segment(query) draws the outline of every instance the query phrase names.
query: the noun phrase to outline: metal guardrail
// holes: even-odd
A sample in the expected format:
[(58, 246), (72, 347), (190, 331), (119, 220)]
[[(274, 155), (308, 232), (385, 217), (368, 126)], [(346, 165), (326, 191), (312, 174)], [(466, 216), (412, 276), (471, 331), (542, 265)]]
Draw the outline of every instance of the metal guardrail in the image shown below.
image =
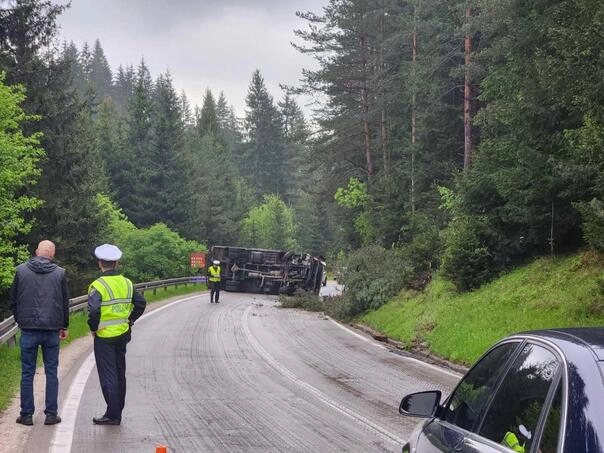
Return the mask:
[[(143, 293), (151, 290), (155, 295), (157, 289), (163, 288), (166, 289), (170, 286), (174, 286), (183, 285), (206, 282), (206, 276), (192, 276), (188, 277), (175, 278), (150, 282), (140, 283), (134, 285), (135, 289)], [(13, 316), (10, 317), (0, 322), (0, 345), (6, 343), (10, 346), (16, 346), (16, 335), (18, 328)], [(70, 313), (86, 309), (88, 296), (84, 295), (70, 299), (69, 309)]]

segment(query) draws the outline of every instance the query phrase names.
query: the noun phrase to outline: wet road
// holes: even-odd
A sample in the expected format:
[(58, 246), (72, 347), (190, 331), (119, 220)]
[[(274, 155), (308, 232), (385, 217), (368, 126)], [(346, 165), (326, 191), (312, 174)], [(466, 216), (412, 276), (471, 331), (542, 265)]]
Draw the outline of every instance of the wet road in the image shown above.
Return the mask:
[[(417, 421), (397, 415), (398, 402), (404, 393), (437, 387), (447, 392), (457, 380), (456, 376), (389, 351), (382, 345), (352, 332), (319, 314), (278, 308), (276, 297), (222, 292), (220, 304), (210, 304), (207, 294), (164, 307), (143, 318), (134, 326), (133, 339), (128, 348), (128, 393), (121, 426), (96, 426), (91, 423), (92, 418), (105, 410), (96, 372), (89, 357), (90, 377), (81, 383), (83, 392), (74, 419), (70, 451), (91, 453), (112, 451), (154, 452), (157, 444), (167, 445), (170, 452), (398, 452)], [(69, 451), (64, 435), (70, 434), (68, 421), (55, 437), (55, 451)]]

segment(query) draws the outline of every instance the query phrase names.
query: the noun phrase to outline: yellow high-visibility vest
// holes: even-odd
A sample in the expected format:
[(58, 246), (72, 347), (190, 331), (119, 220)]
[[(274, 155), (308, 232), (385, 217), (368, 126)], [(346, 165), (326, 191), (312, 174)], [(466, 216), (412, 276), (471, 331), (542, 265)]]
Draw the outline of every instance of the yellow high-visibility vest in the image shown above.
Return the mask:
[(93, 288), (101, 294), (101, 312), (100, 321), (96, 335), (102, 338), (109, 338), (121, 335), (128, 331), (129, 327), (128, 319), (134, 307), (132, 302), (134, 289), (131, 281), (122, 275), (101, 276), (91, 284), (89, 288), (89, 295)]
[(519, 441), (517, 437), (514, 433), (508, 431), (505, 435), (503, 441), (500, 443), (516, 452), (522, 453), (526, 452), (524, 446), (520, 445)]
[(208, 280), (211, 282), (220, 282), (221, 280), (220, 273), (221, 275), (221, 270), (220, 266), (211, 266), (208, 268), (209, 276)]

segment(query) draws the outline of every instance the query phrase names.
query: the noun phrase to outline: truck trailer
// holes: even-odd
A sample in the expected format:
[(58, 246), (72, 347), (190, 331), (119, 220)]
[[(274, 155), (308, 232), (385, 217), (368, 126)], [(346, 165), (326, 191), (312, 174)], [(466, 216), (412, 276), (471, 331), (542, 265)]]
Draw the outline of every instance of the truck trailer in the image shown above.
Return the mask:
[(325, 271), (325, 263), (321, 258), (304, 253), (297, 253), (290, 251), (274, 250), (225, 246), (212, 246), (208, 254), (208, 264), (217, 259), (221, 264), (221, 288), (227, 291), (275, 294), (286, 294), (290, 295), (305, 292), (319, 293)]

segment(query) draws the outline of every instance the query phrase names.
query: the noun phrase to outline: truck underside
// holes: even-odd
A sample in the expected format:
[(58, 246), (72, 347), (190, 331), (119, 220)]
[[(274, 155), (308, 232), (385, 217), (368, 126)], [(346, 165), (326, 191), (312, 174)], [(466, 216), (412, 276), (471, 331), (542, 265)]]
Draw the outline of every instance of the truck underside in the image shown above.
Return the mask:
[(305, 254), (300, 254), (288, 251), (272, 250), (223, 246), (213, 246), (210, 250), (208, 263), (218, 259), (221, 264), (221, 287), (227, 291), (278, 294), (294, 294), (302, 291), (318, 293), (322, 283), (324, 268), (324, 263), (320, 258)]

